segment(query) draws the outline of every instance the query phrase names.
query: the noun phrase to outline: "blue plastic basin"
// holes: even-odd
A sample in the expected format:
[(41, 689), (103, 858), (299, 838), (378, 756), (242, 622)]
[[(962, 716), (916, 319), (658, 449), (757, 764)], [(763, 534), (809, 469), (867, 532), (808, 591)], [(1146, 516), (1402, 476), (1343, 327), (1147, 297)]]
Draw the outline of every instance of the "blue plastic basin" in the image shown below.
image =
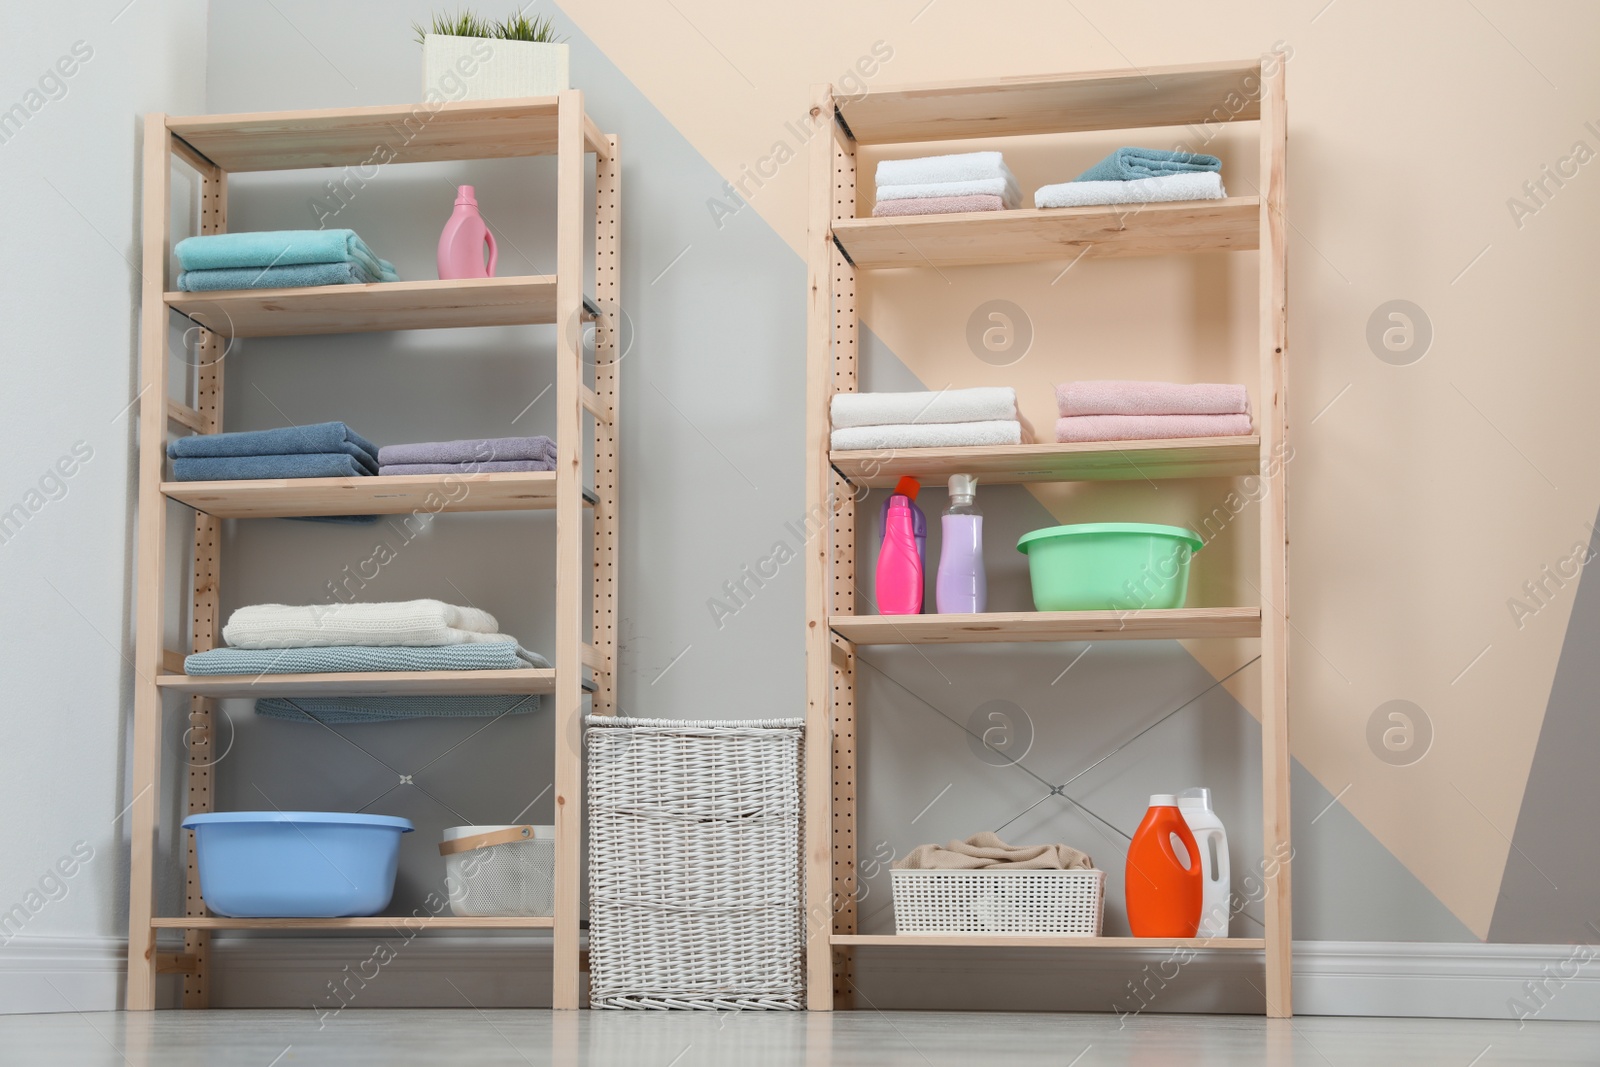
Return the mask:
[(411, 821), (398, 817), (330, 812), (269, 812), (198, 813), (185, 819), (182, 826), (195, 832), (198, 871), (203, 899), (212, 912), (228, 917), (336, 917), (374, 915), (384, 910), (391, 900), (396, 876), (400, 835), (413, 830)]

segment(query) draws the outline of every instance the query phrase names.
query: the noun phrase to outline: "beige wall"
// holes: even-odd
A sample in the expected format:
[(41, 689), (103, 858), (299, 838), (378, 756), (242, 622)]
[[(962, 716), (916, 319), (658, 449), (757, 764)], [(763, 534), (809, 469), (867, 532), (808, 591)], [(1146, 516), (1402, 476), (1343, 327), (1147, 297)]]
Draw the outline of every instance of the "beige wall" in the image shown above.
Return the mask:
[[(1592, 300), (1600, 168), (1582, 166), (1539, 205), (1521, 187), (1583, 144), (1600, 151), (1600, 75), (1591, 58), (1600, 12), (1593, 4), (1225, 2), (1193, 7), (1151, 1), (981, 4), (942, 0), (865, 5), (834, 0), (753, 8), (700, 1), (587, 0), (567, 13), (728, 180), (745, 182), (750, 206), (798, 251), (805, 237), (805, 165), (790, 161), (757, 185), (749, 175), (807, 110), (809, 85), (838, 80), (881, 41), (893, 52), (868, 85), (1242, 58), (1287, 46), (1290, 138), (1293, 669), (1293, 753), (1475, 933), (1486, 935), (1572, 601), (1570, 584), (1519, 628), (1506, 601), (1588, 535), (1600, 490), (1593, 454), (1596, 365), (1577, 311)], [(1051, 264), (875, 278), (861, 304), (865, 321), (929, 386), (1014, 383), (1035, 426), (1050, 425), (1050, 383), (1079, 376), (1252, 381), (1254, 268), (1221, 255), (1178, 260), (1083, 262), (1062, 277)], [(1197, 522), (1227, 490), (1225, 484), (1040, 491), (1056, 516)], [(981, 301), (999, 296), (1022, 305), (1036, 330), (1032, 352), (1002, 371), (975, 359), (962, 340), (967, 315)], [(1197, 560), (1192, 599), (1202, 604), (1253, 603), (1253, 534), (1224, 535)], [(1123, 139), (1088, 135), (1003, 144), (1024, 188), (1070, 177)], [(1414, 301), (1433, 323), (1433, 346), (1418, 363), (1398, 367), (1376, 359), (1364, 336), (1373, 311), (1393, 298)], [(1381, 761), (1368, 744), (1368, 717), (1390, 699), (1413, 700), (1433, 724), (1432, 749), (1408, 767)], [(1230, 191), (1250, 194), (1253, 127), (1216, 142)], [(1238, 663), (1243, 649), (1192, 646), (1217, 675)], [(1163, 146), (1184, 131), (1148, 131), (1133, 141)]]

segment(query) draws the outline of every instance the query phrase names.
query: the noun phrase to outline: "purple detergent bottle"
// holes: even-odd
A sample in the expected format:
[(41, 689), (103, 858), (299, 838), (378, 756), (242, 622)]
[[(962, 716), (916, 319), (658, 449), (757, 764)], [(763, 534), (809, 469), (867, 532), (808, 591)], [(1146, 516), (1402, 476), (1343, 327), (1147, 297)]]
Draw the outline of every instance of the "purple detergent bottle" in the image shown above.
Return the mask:
[(975, 504), (977, 478), (972, 475), (952, 475), (948, 481), (949, 504), (942, 517), (942, 539), (935, 594), (936, 608), (939, 613), (983, 613), (986, 609), (986, 574), (983, 559), (982, 515)]

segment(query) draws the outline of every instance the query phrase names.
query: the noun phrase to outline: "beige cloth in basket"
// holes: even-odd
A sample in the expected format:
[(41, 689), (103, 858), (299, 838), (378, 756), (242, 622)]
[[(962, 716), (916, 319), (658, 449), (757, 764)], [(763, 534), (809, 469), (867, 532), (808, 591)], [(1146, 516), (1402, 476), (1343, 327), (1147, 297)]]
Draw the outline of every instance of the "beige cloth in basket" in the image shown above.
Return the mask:
[(891, 866), (895, 869), (916, 870), (970, 870), (994, 868), (1037, 869), (1094, 869), (1092, 859), (1085, 853), (1063, 844), (1014, 846), (1006, 844), (994, 832), (984, 831), (969, 837), (966, 841), (952, 840), (947, 845), (928, 844), (920, 845)]

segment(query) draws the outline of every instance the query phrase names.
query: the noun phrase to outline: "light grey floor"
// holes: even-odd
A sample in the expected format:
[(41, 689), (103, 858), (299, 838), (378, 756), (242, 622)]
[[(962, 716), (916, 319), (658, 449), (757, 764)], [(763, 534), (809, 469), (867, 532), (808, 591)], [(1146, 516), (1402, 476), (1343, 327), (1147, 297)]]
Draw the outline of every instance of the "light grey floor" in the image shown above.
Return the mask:
[(696, 1065), (981, 1065), (1205, 1065), (1308, 1064), (1328, 1067), (1420, 1064), (1477, 1067), (1505, 1064), (1600, 1064), (1600, 1023), (1494, 1021), (1316, 1018), (1275, 1021), (1239, 1016), (1144, 1016), (916, 1013), (740, 1014), (582, 1012), (557, 1014), (543, 1010), (350, 1010), (322, 1025), (310, 1010), (215, 1011), (208, 1012), (92, 1013), (0, 1017), (0, 1065), (241, 1065), (271, 1067), (310, 1064), (626, 1065), (630, 1067), (692, 1067)]

